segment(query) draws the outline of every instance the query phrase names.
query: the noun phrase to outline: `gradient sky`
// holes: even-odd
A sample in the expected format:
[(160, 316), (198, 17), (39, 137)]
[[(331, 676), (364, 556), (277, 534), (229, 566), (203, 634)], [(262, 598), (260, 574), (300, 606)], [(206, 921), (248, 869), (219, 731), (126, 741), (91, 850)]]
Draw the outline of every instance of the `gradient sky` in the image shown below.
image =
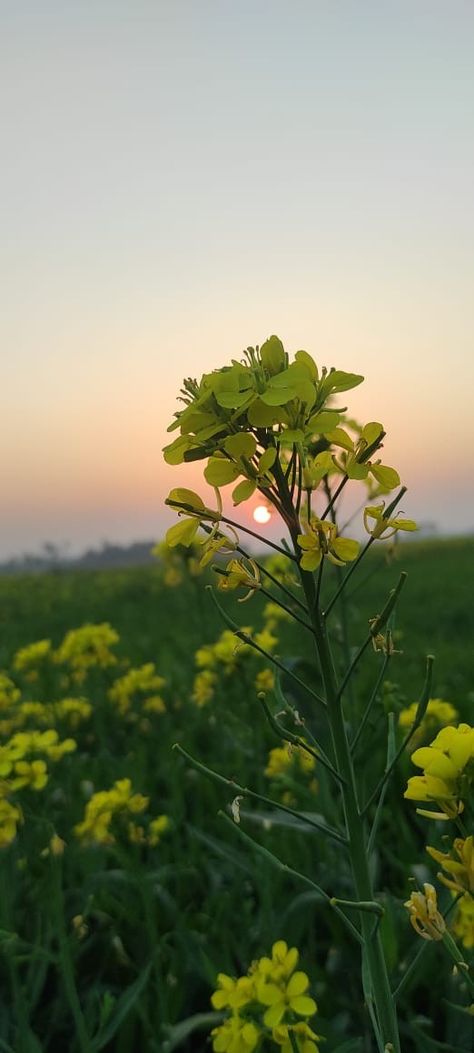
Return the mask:
[(349, 395), (353, 415), (382, 421), (388, 432), (383, 459), (397, 467), (409, 489), (403, 509), (421, 521), (435, 521), (444, 532), (468, 531), (474, 527), (472, 457), (474, 230), (474, 5), (460, 0), (291, 0), (95, 0), (91, 2), (0, 0), (0, 115), (2, 131), (1, 208), (2, 483), (0, 556), (38, 548), (43, 541), (69, 542), (72, 552), (105, 538), (121, 541), (159, 536), (170, 519), (162, 503), (171, 485), (195, 485), (196, 472), (165, 467), (160, 452), (182, 377), (213, 368), (275, 331), (289, 350), (306, 347), (320, 363), (366, 374), (366, 384)]

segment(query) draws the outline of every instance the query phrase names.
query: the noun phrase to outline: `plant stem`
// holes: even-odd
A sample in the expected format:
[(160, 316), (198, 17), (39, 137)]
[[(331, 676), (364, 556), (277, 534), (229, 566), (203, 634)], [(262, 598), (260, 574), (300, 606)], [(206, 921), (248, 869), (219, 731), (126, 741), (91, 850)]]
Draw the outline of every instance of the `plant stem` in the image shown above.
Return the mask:
[[(344, 779), (341, 789), (352, 870), (357, 899), (365, 902), (374, 900), (367, 845), (365, 824), (359, 810), (354, 769), (345, 727), (340, 694), (336, 681), (325, 621), (320, 608), (316, 603), (316, 583), (313, 575), (300, 567), (300, 575), (313, 626), (316, 650), (322, 675), (327, 703), (327, 713), (337, 767)], [(375, 1033), (380, 1032), (383, 1047), (391, 1043), (393, 1053), (401, 1053), (395, 1006), (389, 982), (388, 973), (379, 931), (374, 934), (372, 917), (360, 911), (360, 927), (364, 947), (363, 951), (370, 982), (375, 1011), (374, 1028)], [(290, 498), (283, 474), (276, 463), (274, 470), (286, 512), (296, 558), (299, 560), (298, 534), (302, 532)], [(381, 622), (389, 616), (393, 605), (388, 602), (379, 618)], [(396, 601), (397, 589), (392, 599)]]

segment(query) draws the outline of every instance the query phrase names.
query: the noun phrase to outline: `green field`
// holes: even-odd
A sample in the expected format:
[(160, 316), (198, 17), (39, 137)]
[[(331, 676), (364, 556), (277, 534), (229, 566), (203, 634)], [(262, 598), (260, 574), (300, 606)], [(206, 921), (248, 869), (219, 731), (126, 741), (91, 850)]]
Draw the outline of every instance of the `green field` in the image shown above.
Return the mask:
[[(171, 748), (175, 742), (229, 780), (338, 826), (340, 805), (325, 770), (306, 771), (294, 759), (279, 775), (266, 774), (269, 750), (283, 745), (268, 724), (257, 697), (256, 676), (269, 665), (252, 651), (228, 648), (217, 669), (212, 698), (203, 706), (193, 700), (196, 650), (217, 640), (225, 627), (203, 577), (186, 576), (178, 587), (166, 586), (159, 562), (155, 567), (95, 572), (59, 572), (0, 578), (0, 668), (20, 692), (15, 699), (5, 687), (0, 721), (2, 750), (15, 732), (56, 730), (60, 741), (73, 737), (76, 748), (57, 759), (47, 754), (48, 781), (43, 787), (19, 786), (13, 799), (22, 813), (16, 837), (2, 849), (0, 912), (1, 941), (0, 982), (5, 995), (0, 1013), (0, 1049), (12, 1053), (67, 1050), (71, 1053), (204, 1050), (212, 1023), (210, 999), (218, 973), (240, 974), (278, 938), (298, 947), (318, 1005), (317, 1029), (328, 1053), (369, 1053), (370, 1023), (359, 984), (358, 948), (339, 918), (318, 895), (253, 847), (242, 831), (290, 866), (312, 877), (328, 894), (351, 898), (348, 864), (341, 845), (260, 801), (242, 801), (240, 827), (224, 817), (237, 791), (212, 781)], [(367, 635), (369, 619), (377, 615), (403, 569), (409, 572), (392, 627), (398, 653), (391, 658), (358, 752), (361, 782), (369, 794), (385, 761), (388, 711), (397, 715), (420, 696), (428, 652), (436, 656), (432, 696), (452, 703), (461, 720), (472, 720), (474, 655), (473, 648), (474, 539), (402, 543), (390, 560), (382, 550), (369, 555), (332, 617), (333, 652), (340, 669)], [(406, 756), (400, 763), (387, 795), (374, 865), (386, 910), (380, 926), (395, 984), (419, 945), (402, 904), (410, 893), (410, 874), (422, 882), (435, 879), (436, 867), (426, 854), (427, 824), (402, 794), (412, 769)], [(430, 944), (399, 999), (403, 1053), (470, 1050), (472, 1021), (448, 1003), (469, 1002), (458, 978), (444, 969), (438, 945)], [(315, 737), (326, 747), (319, 712), (311, 695), (295, 682), (292, 672), (317, 692), (320, 682), (305, 627), (280, 621), (269, 626), (276, 639), (273, 650), (290, 673), (281, 675), (281, 688)], [(33, 668), (15, 669), (14, 653), (34, 641), (49, 639), (56, 654), (68, 630), (107, 622), (117, 631), (120, 641), (110, 646), (111, 664), (92, 663), (81, 680), (73, 661), (46, 659)], [(112, 843), (93, 844), (75, 834), (91, 796), (126, 778), (149, 803), (135, 818), (136, 834), (118, 817)], [(384, 659), (370, 647), (361, 662), (344, 709), (354, 734)], [(270, 621), (261, 594), (241, 606), (233, 596), (218, 599), (232, 618), (258, 632)], [(117, 680), (148, 662), (165, 681), (163, 687), (136, 686), (122, 702), (112, 689)], [(58, 704), (63, 699), (82, 699), (91, 706), (88, 715), (63, 711)], [(149, 843), (148, 824), (159, 815), (169, 819), (156, 844)], [(338, 583), (334, 568), (322, 584), (328, 601)], [(431, 824), (428, 843), (441, 845), (442, 832)], [(56, 854), (49, 843), (57, 835), (65, 844)], [(280, 707), (271, 690), (266, 697), (274, 713)], [(449, 891), (441, 890), (443, 905), (450, 903)], [(165, 705), (146, 704), (157, 695)]]

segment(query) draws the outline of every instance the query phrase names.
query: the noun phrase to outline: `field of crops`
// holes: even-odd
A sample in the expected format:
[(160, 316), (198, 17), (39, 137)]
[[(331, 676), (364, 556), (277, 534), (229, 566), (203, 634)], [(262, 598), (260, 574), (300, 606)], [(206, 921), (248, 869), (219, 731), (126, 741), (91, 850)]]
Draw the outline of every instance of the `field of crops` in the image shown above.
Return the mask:
[[(0, 778), (8, 789), (0, 798), (1, 889), (0, 902), (0, 1050), (9, 1053), (184, 1051), (209, 1049), (208, 1035), (222, 1017), (210, 1001), (218, 973), (240, 976), (278, 940), (297, 948), (319, 1010), (311, 1024), (328, 1053), (367, 1053), (371, 1048), (369, 1015), (360, 986), (359, 948), (340, 913), (331, 910), (321, 893), (351, 899), (349, 870), (343, 845), (319, 829), (326, 824), (337, 831), (341, 808), (330, 773), (301, 748), (289, 749), (265, 715), (262, 701), (294, 732), (304, 728), (329, 750), (315, 697), (321, 685), (308, 632), (259, 591), (244, 605), (219, 593), (219, 603), (283, 668), (276, 687), (272, 663), (233, 635), (205, 587), (213, 573), (195, 574), (194, 562), (175, 556), (145, 568), (96, 572), (61, 572), (0, 578)], [(374, 706), (356, 748), (361, 782), (370, 796), (387, 750), (387, 714), (394, 713), (397, 742), (410, 722), (408, 710), (422, 690), (427, 652), (436, 656), (432, 695), (453, 707), (432, 706), (417, 732), (416, 745), (430, 742), (442, 724), (472, 719), (473, 703), (474, 539), (402, 543), (388, 559), (383, 546), (367, 559), (344, 604), (336, 607), (332, 629), (336, 663), (354, 654), (404, 568), (409, 573), (392, 628), (396, 651), (390, 658), (370, 647), (365, 653), (345, 701), (345, 717), (354, 736), (375, 683), (380, 682)], [(428, 824), (402, 796), (413, 767), (404, 755), (387, 792), (373, 864), (385, 911), (378, 923), (395, 987), (422, 946), (425, 950), (399, 994), (403, 1053), (470, 1051), (473, 1018), (459, 1010), (471, 1000), (459, 970), (440, 969), (441, 947), (416, 937), (403, 905), (413, 885), (435, 880), (437, 865), (424, 851), (427, 843), (443, 847), (441, 823)], [(472, 947), (472, 921), (456, 908), (449, 914), (459, 946)], [(224, 777), (220, 784), (173, 747), (176, 742), (199, 763)], [(330, 568), (322, 585), (329, 598), (337, 585), (337, 568)], [(451, 902), (451, 892), (440, 885), (440, 904), (445, 911)], [(294, 817), (296, 809), (313, 818), (312, 826)], [(309, 876), (318, 885), (304, 884), (294, 870)], [(251, 788), (257, 797), (246, 798), (237, 787)]]

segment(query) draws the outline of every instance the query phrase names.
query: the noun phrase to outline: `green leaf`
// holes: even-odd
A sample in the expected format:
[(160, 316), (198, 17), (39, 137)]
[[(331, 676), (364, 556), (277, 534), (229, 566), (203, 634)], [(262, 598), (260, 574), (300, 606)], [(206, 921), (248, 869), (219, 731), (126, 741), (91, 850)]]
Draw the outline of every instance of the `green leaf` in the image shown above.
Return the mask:
[(370, 422), (364, 426), (361, 435), (361, 439), (365, 440), (365, 441), (369, 447), (377, 440), (384, 430), (383, 425), (377, 422)]
[(216, 401), (222, 408), (231, 409), (241, 408), (246, 402), (250, 401), (253, 393), (248, 391), (230, 391), (229, 390), (217, 392), (215, 395)]
[(269, 406), (283, 406), (296, 397), (296, 391), (294, 387), (283, 387), (281, 388), (268, 388), (260, 397), (262, 402)]
[(259, 397), (250, 406), (247, 413), (247, 418), (251, 427), (262, 428), (272, 427), (275, 424), (280, 423), (282, 418), (280, 414), (269, 406), (265, 405)]
[(196, 535), (199, 525), (199, 520), (196, 518), (184, 518), (169, 528), (166, 534), (165, 539), (167, 546), (172, 548), (180, 544), (186, 547), (191, 545)]
[(284, 429), (277, 438), (281, 445), (292, 445), (296, 443), (303, 443), (305, 437), (303, 431), (299, 429)]
[(186, 505), (201, 510), (205, 508), (204, 503), (199, 495), (193, 491), (185, 488), (176, 488), (171, 490), (165, 503), (174, 502), (175, 504)]
[(317, 365), (311, 355), (304, 350), (298, 350), (295, 355), (295, 359), (298, 365), (304, 365), (308, 372), (311, 380), (317, 382), (319, 378)]
[(233, 504), (237, 505), (247, 500), (252, 496), (256, 489), (256, 481), (245, 479), (240, 482), (234, 489), (232, 493)]
[(275, 461), (277, 456), (277, 452), (275, 447), (268, 447), (264, 452), (260, 458), (258, 468), (259, 473), (263, 473), (268, 471), (273, 465)]
[(350, 459), (345, 468), (346, 473), (351, 480), (363, 480), (367, 478), (369, 470), (368, 465), (358, 463), (356, 460)]
[(400, 477), (398, 473), (394, 468), (380, 464), (372, 464), (370, 467), (370, 471), (377, 481), (381, 485), (388, 490), (392, 490), (400, 484)]
[(181, 435), (170, 444), (163, 448), (163, 453), (165, 462), (171, 465), (177, 465), (184, 462), (184, 453), (191, 448), (193, 444), (186, 435)]
[(350, 452), (352, 452), (354, 447), (353, 445), (353, 441), (345, 430), (341, 428), (336, 428), (326, 433), (326, 438), (334, 445), (341, 447)]
[(236, 459), (243, 457), (250, 459), (255, 455), (257, 445), (255, 437), (249, 433), (239, 433), (229, 436), (224, 442), (224, 448), (226, 452)]
[(322, 382), (320, 390), (324, 390), (326, 397), (330, 393), (340, 392), (352, 389), (362, 383), (365, 378), (361, 375), (354, 374), (336, 370), (332, 370), (325, 378)]
[(90, 1043), (93, 1053), (97, 1053), (109, 1044), (130, 1011), (138, 999), (148, 981), (152, 965), (150, 962), (147, 967), (143, 970), (137, 979), (118, 999), (115, 1006), (115, 1012), (105, 1027), (101, 1029), (96, 1037)]
[(311, 417), (307, 426), (307, 432), (313, 434), (325, 435), (327, 433), (335, 429), (339, 422), (341, 416), (340, 413), (334, 410), (327, 410), (318, 413)]
[(316, 389), (313, 383), (309, 379), (307, 380), (298, 382), (295, 386), (295, 392), (296, 398), (308, 407), (312, 407), (314, 405), (316, 398)]
[(278, 374), (284, 369), (286, 358), (283, 345), (281, 341), (276, 335), (272, 335), (264, 343), (260, 349), (261, 360), (265, 369), (272, 375)]
[(284, 388), (291, 387), (296, 384), (302, 382), (306, 382), (309, 380), (307, 367), (301, 364), (296, 363), (292, 363), (289, 367), (277, 375), (271, 378), (269, 382), (269, 387), (274, 388)]
[(228, 484), (234, 481), (241, 473), (239, 466), (224, 458), (216, 457), (211, 457), (204, 471), (204, 475), (207, 482), (212, 486), (220, 487)]

